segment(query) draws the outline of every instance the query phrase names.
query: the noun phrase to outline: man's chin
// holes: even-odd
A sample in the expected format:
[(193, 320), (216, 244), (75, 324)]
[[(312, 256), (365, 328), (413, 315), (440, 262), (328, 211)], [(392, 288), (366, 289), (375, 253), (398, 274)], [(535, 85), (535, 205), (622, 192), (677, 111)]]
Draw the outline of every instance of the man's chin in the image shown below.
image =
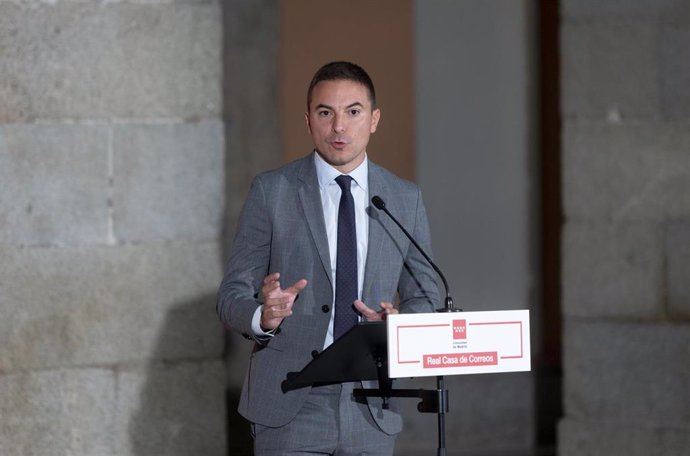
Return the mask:
[(322, 158), (331, 166), (337, 168), (349, 167), (356, 168), (363, 160), (364, 154), (358, 154), (354, 155), (348, 154), (345, 151), (329, 148), (329, 153), (325, 154), (317, 149), (317, 151)]
[(330, 149), (329, 153), (325, 154), (318, 150), (319, 154), (323, 159), (325, 161), (332, 166), (341, 166), (347, 164), (350, 160), (340, 154), (339, 154), (337, 150)]

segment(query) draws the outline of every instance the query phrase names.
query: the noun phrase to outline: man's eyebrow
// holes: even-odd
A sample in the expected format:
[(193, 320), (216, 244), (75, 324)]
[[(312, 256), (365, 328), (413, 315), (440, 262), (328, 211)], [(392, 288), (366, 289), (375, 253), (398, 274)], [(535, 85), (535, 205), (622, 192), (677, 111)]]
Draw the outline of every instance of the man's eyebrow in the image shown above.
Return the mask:
[[(321, 103), (317, 105), (316, 105), (314, 109), (318, 109), (323, 108), (333, 111), (336, 109), (332, 108), (334, 107)], [(354, 107), (364, 107), (362, 103), (357, 101), (357, 102), (352, 103), (346, 107), (346, 109), (350, 109)]]

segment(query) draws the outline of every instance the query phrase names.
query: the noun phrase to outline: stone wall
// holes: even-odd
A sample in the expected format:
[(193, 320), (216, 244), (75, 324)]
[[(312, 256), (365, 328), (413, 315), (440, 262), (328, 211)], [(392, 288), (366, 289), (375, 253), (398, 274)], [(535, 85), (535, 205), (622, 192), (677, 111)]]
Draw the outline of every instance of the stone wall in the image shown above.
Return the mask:
[(565, 418), (560, 423), (559, 455), (683, 455), (690, 446), (690, 213), (690, 4), (683, 0), (611, 2), (568, 0), (562, 2), (562, 34), (563, 180), (565, 223), (563, 235), (564, 389)]
[(194, 454), (215, 455), (226, 454), (225, 368), (221, 358), (225, 342), (214, 312), (215, 295), (221, 272), (222, 230), (225, 217), (223, 90), (221, 5), (215, 1), (16, 1), (0, 1), (0, 358), (0, 455), (157, 455)]

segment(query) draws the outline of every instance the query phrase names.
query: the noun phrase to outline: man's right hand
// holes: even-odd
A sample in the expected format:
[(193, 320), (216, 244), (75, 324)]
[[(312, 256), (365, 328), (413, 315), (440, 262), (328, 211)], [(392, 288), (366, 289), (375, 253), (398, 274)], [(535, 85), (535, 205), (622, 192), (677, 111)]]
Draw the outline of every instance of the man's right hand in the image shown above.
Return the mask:
[(282, 322), (284, 318), (292, 315), (292, 307), (300, 291), (304, 289), (308, 283), (306, 279), (301, 279), (286, 289), (281, 289), (279, 279), (281, 274), (277, 272), (264, 277), (263, 286), (261, 291), (263, 298), (263, 309), (260, 321), (261, 329), (265, 331), (270, 331), (276, 329)]

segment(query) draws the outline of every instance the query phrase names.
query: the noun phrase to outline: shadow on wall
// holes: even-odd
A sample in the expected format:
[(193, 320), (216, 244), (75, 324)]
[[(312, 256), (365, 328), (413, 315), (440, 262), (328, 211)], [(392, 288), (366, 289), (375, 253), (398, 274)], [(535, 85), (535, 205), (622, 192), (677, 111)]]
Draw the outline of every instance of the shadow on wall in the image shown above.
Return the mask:
[(224, 341), (222, 328), (215, 314), (216, 294), (207, 294), (193, 301), (175, 305), (168, 313), (149, 364), (143, 368), (123, 368), (119, 376), (119, 403), (138, 403), (138, 407), (130, 419), (128, 426), (131, 454), (139, 456), (164, 455), (185, 455), (226, 456), (226, 404), (224, 400), (226, 388), (226, 370), (222, 357)]
[(249, 422), (239, 414), (237, 410), (243, 381), (253, 344), (235, 333), (226, 332), (226, 342), (225, 365), (228, 371), (226, 395), (227, 417), (228, 456), (253, 456), (253, 440), (251, 436)]
[[(239, 214), (253, 178), (258, 172), (274, 168), (282, 162), (282, 155), (278, 90), (280, 34), (280, 3), (273, 0), (255, 1), (221, 1), (223, 19), (223, 114), (226, 127), (225, 144), (225, 202), (222, 231), (221, 269), (225, 270)], [(234, 332), (226, 331), (223, 357), (227, 371), (226, 403), (228, 454), (232, 456), (253, 455), (253, 443), (248, 422), (237, 413), (240, 392), (253, 344)]]

